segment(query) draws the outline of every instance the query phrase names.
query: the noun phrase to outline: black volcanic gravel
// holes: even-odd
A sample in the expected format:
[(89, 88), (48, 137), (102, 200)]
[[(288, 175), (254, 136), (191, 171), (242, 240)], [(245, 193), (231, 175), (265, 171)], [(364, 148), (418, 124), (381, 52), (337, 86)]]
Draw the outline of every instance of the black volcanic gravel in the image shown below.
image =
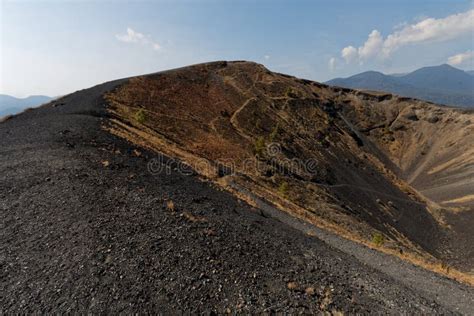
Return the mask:
[[(361, 263), (353, 257), (329, 246), (317, 238), (308, 236), (274, 219), (265, 217), (243, 202), (194, 176), (184, 176), (173, 170), (170, 174), (151, 175), (147, 170), (147, 163), (154, 155), (141, 149), (138, 157), (133, 151), (135, 147), (101, 129), (107, 118), (101, 94), (121, 83), (117, 81), (75, 93), (42, 108), (29, 111), (0, 124), (0, 214), (1, 220), (0, 243), (0, 313), (37, 312), (125, 313), (140, 312), (248, 312), (279, 311), (293, 313), (307, 313), (322, 310), (355, 313), (451, 313), (443, 307), (391, 278)], [(174, 201), (175, 211), (165, 207), (168, 200)]]

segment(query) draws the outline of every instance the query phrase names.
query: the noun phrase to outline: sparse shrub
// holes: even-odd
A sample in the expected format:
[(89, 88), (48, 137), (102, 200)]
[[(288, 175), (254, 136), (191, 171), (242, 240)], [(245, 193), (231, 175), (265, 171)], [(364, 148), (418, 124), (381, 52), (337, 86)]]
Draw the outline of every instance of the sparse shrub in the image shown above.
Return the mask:
[(283, 197), (286, 198), (287, 198), (288, 194), (288, 188), (289, 186), (287, 182), (285, 181), (281, 183), (278, 189), (279, 194)]
[(186, 212), (183, 213), (182, 216), (189, 221), (194, 223), (199, 222), (206, 222), (206, 219), (204, 217), (196, 216), (191, 213), (186, 211)]
[(324, 148), (329, 148), (331, 144), (328, 140), (328, 138), (326, 135), (324, 138), (318, 141), (319, 145), (320, 145)]
[(255, 141), (254, 148), (254, 154), (258, 156), (262, 156), (266, 148), (265, 145), (265, 141), (264, 137), (260, 137)]
[(441, 264), (441, 268), (447, 272), (445, 273), (448, 273), (449, 275), (450, 269), (450, 265), (446, 264), (448, 263), (442, 262)]
[(379, 247), (383, 245), (385, 241), (385, 238), (381, 233), (377, 232), (378, 233), (374, 233), (372, 237), (372, 242), (375, 246)]
[(388, 126), (384, 126), (383, 131), (384, 134), (392, 134), (392, 132), (389, 128)]
[(269, 134), (269, 138), (270, 142), (273, 142), (276, 138), (278, 135), (280, 131), (279, 130), (279, 125), (277, 122), (277, 124), (273, 129), (270, 135)]
[(319, 144), (326, 148), (330, 146), (330, 141), (331, 127), (327, 127), (320, 130), (316, 131), (314, 138)]
[(227, 110), (223, 110), (221, 111), (220, 112), (221, 116), (226, 117), (230, 117), (230, 115)]
[(317, 130), (314, 136), (314, 139), (319, 142), (323, 140), (325, 136), (326, 135), (322, 132), (324, 131), (318, 130)]
[(291, 98), (296, 98), (298, 97), (297, 92), (294, 88), (290, 87), (287, 88), (285, 93), (286, 97)]
[(147, 117), (146, 118), (146, 113), (142, 108), (135, 113), (135, 119), (138, 123), (142, 124), (146, 121)]

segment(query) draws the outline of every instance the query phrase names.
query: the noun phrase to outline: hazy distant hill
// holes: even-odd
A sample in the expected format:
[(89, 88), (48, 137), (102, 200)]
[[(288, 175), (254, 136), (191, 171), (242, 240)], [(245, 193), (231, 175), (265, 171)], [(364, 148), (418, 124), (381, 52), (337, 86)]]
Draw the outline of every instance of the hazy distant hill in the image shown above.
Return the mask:
[(30, 96), (26, 98), (18, 98), (8, 95), (0, 94), (0, 116), (10, 115), (11, 114), (15, 114), (25, 109), (30, 107), (34, 107), (48, 102), (54, 98), (46, 96), (40, 95)]
[(362, 73), (346, 78), (338, 78), (331, 80), (325, 83), (332, 85), (350, 88), (386, 91), (404, 96), (422, 99), (442, 104), (469, 107), (474, 107), (474, 79), (473, 72), (466, 72), (445, 64), (439, 66), (425, 67), (403, 75), (386, 75), (379, 72), (370, 71)]

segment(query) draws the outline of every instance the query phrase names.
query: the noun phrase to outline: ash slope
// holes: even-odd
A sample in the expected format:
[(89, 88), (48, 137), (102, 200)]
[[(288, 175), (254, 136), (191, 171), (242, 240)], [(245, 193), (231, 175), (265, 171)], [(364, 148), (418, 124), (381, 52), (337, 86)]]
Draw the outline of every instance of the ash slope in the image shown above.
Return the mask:
[[(410, 252), (429, 260), (436, 259), (446, 261), (466, 271), (473, 269), (474, 255), (471, 245), (474, 235), (467, 229), (473, 221), (472, 178), (472, 153), (474, 117), (472, 112), (437, 106), (426, 102), (387, 94), (373, 94), (334, 87), (271, 72), (261, 65), (249, 62), (218, 62), (198, 65), (151, 75), (133, 78), (107, 95), (112, 117), (112, 132), (131, 141), (184, 160), (205, 176), (237, 188), (237, 193), (247, 190), (285, 208), (294, 216), (328, 226), (355, 239), (369, 240), (378, 232), (385, 236), (387, 246), (399, 251)], [(268, 152), (266, 145), (276, 149)], [(203, 162), (210, 168), (201, 168)], [(314, 163), (308, 169), (308, 161)]]
[[(252, 311), (275, 310), (289, 312), (312, 312), (320, 310), (354, 312), (403, 312), (442, 313), (469, 312), (469, 303), (454, 307), (446, 303), (443, 295), (438, 298), (427, 295), (414, 284), (407, 286), (361, 263), (353, 257), (332, 248), (316, 238), (307, 236), (263, 214), (194, 176), (185, 176), (173, 171), (169, 174), (150, 175), (147, 171), (147, 162), (155, 155), (132, 145), (104, 131), (101, 126), (108, 118), (101, 95), (126, 81), (117, 81), (74, 93), (48, 105), (23, 113), (0, 124), (0, 212), (2, 227), (0, 232), (1, 272), (0, 284), (3, 291), (0, 301), (1, 313), (28, 312), (124, 312), (220, 311), (233, 310)], [(449, 280), (450, 288), (438, 288), (462, 298), (473, 294), (469, 288)], [(175, 212), (166, 210), (164, 200), (175, 201)]]

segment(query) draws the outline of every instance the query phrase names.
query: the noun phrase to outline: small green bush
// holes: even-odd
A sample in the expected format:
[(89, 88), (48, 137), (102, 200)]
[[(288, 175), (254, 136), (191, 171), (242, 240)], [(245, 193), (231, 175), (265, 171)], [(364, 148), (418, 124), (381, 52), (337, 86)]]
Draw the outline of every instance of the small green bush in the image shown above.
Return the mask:
[(298, 97), (297, 92), (294, 88), (290, 87), (287, 88), (285, 93), (286, 97), (291, 98), (296, 98)]
[(328, 141), (326, 137), (323, 138), (318, 140), (317, 139), (318, 144), (325, 148), (326, 148), (330, 147), (331, 143)]
[(391, 132), (388, 126), (384, 126), (383, 131), (384, 134), (390, 134)]
[(276, 138), (278, 135), (280, 131), (279, 130), (279, 125), (277, 122), (277, 124), (273, 129), (270, 135), (269, 134), (269, 138), (270, 142), (273, 142)]
[(376, 232), (378, 233), (374, 233), (372, 237), (372, 243), (376, 246), (378, 247), (383, 245), (385, 241), (385, 237), (380, 233)]
[(256, 141), (255, 140), (254, 149), (254, 154), (258, 156), (262, 156), (266, 148), (265, 145), (265, 141), (264, 137), (258, 137)]
[(287, 182), (285, 181), (281, 183), (278, 189), (279, 194), (283, 197), (286, 198), (288, 197), (288, 188), (289, 186)]
[(135, 113), (135, 119), (138, 123), (143, 124), (146, 120), (147, 119), (145, 110), (141, 109)]

